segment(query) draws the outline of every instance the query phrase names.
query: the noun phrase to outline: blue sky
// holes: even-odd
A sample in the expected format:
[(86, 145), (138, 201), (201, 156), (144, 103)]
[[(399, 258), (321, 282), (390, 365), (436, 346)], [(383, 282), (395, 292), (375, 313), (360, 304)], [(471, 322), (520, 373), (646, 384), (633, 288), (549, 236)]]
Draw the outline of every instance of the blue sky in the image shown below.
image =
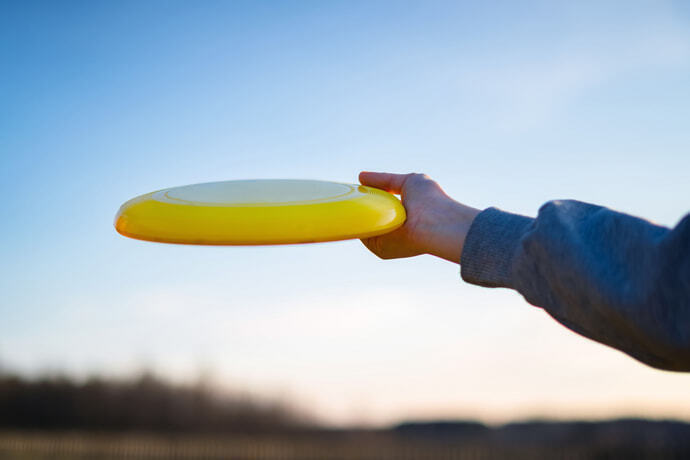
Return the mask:
[(125, 239), (115, 233), (111, 223), (119, 205), (133, 196), (166, 187), (206, 181), (253, 178), (309, 178), (354, 182), (360, 169), (430, 173), (454, 198), (476, 207), (496, 206), (531, 215), (548, 199), (571, 198), (594, 202), (672, 225), (688, 212), (690, 191), (690, 12), (685, 2), (227, 2), (16, 2), (0, 5), (0, 185), (5, 209), (0, 241), (0, 365), (30, 373), (59, 368), (82, 376), (97, 372), (120, 376), (148, 366), (181, 381), (209, 371), (219, 384), (271, 395), (288, 394), (332, 423), (385, 423), (400, 417), (475, 416), (491, 422), (532, 415), (601, 417), (624, 414), (686, 417), (690, 412), (689, 377), (649, 369), (620, 354), (570, 333), (514, 293), (463, 285), (456, 266), (430, 257), (384, 262), (367, 253), (358, 241), (288, 247), (210, 248), (152, 244)]

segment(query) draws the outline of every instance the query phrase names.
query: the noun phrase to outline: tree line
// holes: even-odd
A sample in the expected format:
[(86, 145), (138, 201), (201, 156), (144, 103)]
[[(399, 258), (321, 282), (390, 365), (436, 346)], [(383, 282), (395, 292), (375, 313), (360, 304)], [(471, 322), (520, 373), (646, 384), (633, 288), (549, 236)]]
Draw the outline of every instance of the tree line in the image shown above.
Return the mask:
[(0, 428), (25, 429), (64, 429), (208, 432), (278, 432), (309, 427), (312, 423), (309, 418), (284, 402), (260, 400), (246, 395), (234, 395), (218, 391), (203, 383), (188, 385), (173, 384), (150, 373), (145, 373), (140, 376), (121, 380), (115, 380), (96, 377), (81, 381), (63, 376), (31, 379), (15, 375), (0, 374)]

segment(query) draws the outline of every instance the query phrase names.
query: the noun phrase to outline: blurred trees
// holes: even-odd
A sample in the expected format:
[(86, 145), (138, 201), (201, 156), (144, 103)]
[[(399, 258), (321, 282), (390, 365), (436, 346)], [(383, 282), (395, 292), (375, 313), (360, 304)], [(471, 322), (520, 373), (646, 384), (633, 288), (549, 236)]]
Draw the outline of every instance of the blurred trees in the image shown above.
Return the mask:
[(231, 395), (212, 390), (209, 386), (202, 383), (194, 385), (174, 385), (146, 372), (138, 378), (118, 381), (93, 378), (81, 383), (66, 377), (44, 377), (32, 380), (12, 375), (0, 375), (0, 428), (35, 429), (71, 429), (206, 432), (274, 432), (306, 427), (309, 423), (308, 418), (282, 402), (268, 402), (245, 396)]

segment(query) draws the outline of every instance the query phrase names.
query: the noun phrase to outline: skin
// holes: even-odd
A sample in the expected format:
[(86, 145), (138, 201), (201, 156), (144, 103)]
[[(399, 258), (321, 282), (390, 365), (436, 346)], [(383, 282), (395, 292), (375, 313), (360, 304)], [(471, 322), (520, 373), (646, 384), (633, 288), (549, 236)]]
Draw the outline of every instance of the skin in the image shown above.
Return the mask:
[(373, 172), (360, 172), (359, 179), (361, 184), (381, 189), (401, 196), (401, 200), (407, 214), (407, 220), (400, 228), (390, 233), (361, 240), (367, 248), (382, 259), (404, 258), (425, 254), (430, 254), (455, 263), (459, 263), (467, 234), (474, 219), (480, 210), (462, 204), (449, 197), (435, 181), (423, 174), (397, 174)]

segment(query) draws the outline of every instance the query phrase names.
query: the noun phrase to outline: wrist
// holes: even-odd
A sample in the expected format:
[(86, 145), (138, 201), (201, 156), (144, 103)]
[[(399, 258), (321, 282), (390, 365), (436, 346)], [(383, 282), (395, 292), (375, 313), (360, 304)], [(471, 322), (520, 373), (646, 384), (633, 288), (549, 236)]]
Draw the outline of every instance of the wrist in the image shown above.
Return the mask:
[(480, 212), (480, 210), (467, 206), (450, 199), (446, 203), (435, 212), (426, 232), (423, 236), (424, 241), (423, 246), (424, 252), (444, 259), (459, 264), (465, 240), (474, 219)]

